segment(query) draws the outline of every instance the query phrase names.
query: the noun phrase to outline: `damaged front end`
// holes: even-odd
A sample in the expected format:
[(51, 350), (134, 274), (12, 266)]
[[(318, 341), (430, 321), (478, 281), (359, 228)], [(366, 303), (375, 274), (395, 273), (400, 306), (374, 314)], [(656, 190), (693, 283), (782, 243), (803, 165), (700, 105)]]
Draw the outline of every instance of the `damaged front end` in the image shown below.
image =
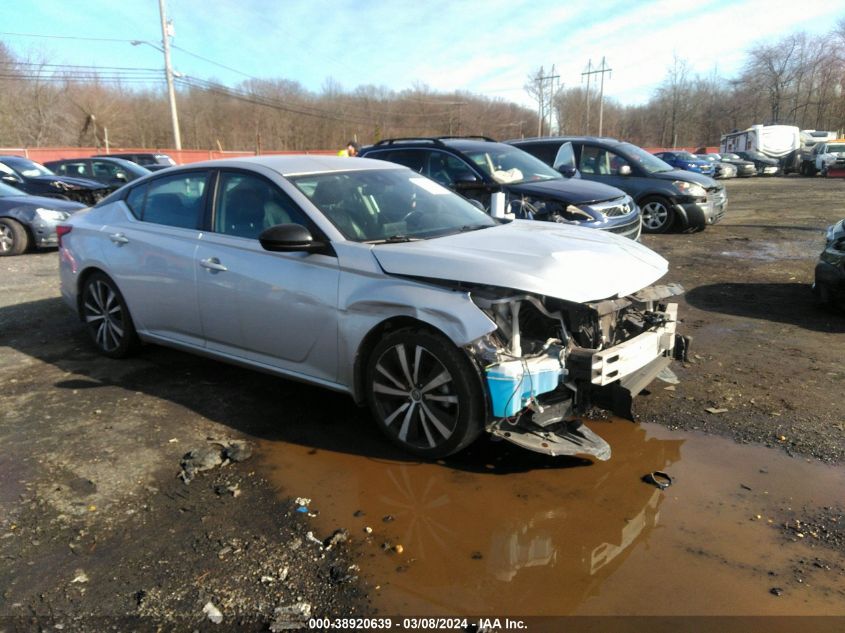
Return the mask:
[(633, 420), (632, 399), (662, 372), (667, 372), (671, 360), (686, 358), (690, 339), (676, 334), (677, 304), (665, 301), (684, 292), (679, 284), (651, 286), (626, 297), (586, 303), (574, 303), (559, 299), (490, 289), (472, 294), (472, 299), (498, 327), (495, 331), (473, 342), (469, 350), (483, 367), (490, 398), (491, 418), (487, 426), (488, 432), (528, 449), (551, 455), (590, 455), (600, 460), (610, 459), (610, 446), (576, 418), (595, 406)]

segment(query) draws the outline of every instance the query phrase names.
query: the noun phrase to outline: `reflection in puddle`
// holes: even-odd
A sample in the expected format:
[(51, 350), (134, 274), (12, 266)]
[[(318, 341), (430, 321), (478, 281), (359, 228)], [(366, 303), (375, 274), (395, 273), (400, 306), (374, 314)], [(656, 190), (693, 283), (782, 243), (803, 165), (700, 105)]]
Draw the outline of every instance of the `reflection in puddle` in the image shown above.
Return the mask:
[[(610, 462), (543, 457), (503, 443), (483, 442), (444, 464), (378, 460), (351, 453), (321, 451), (279, 442), (263, 443), (264, 462), (286, 495), (311, 497), (320, 513), (315, 526), (321, 533), (346, 526), (360, 544), (362, 571), (370, 583), (381, 587), (373, 593), (375, 606), (384, 614), (685, 614), (845, 613), (845, 580), (840, 572), (819, 573), (810, 585), (794, 583), (789, 569), (796, 558), (815, 556), (806, 543), (782, 545), (782, 536), (768, 522), (781, 508), (841, 503), (843, 471), (787, 458), (767, 449), (740, 446), (718, 438), (671, 432), (662, 427), (620, 421), (590, 425), (614, 447)], [(644, 474), (658, 470), (670, 471), (676, 483), (664, 492), (641, 481)], [(768, 592), (774, 584), (788, 589), (777, 599)], [(799, 481), (814, 481), (811, 493)]]

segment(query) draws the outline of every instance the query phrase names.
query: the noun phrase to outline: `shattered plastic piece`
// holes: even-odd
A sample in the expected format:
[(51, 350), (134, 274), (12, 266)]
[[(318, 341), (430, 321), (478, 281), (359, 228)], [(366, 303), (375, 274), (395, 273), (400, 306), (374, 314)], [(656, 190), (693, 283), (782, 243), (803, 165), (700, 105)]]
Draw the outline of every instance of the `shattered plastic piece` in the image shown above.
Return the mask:
[(74, 579), (70, 583), (78, 583), (82, 584), (86, 583), (90, 580), (87, 575), (83, 570), (79, 569), (80, 570), (76, 570)]
[(300, 506), (307, 506), (311, 503), (311, 499), (309, 498), (299, 497), (295, 499), (295, 503)]
[(671, 385), (676, 385), (680, 383), (680, 381), (676, 374), (667, 366), (660, 370), (656, 376), (656, 378)]
[(718, 414), (726, 412), (730, 410), (725, 408), (707, 407), (705, 411), (712, 414)]
[(205, 613), (210, 621), (215, 624), (220, 624), (223, 619), (223, 615), (221, 611), (210, 601), (204, 605), (203, 609), (203, 613)]
[(319, 539), (315, 537), (312, 531), (308, 531), (306, 534), (306, 540), (308, 541), (319, 545), (322, 550), (323, 547), (323, 542)]
[(309, 511), (307, 507), (303, 506), (299, 506), (298, 508), (297, 506), (296, 512), (301, 513), (309, 513)]
[(305, 628), (307, 623), (311, 616), (312, 609), (310, 604), (305, 602), (299, 602), (292, 605), (277, 607), (274, 611), (275, 618), (268, 628), (272, 633), (276, 633), (287, 630), (299, 630)]
[(673, 481), (671, 477), (666, 473), (662, 471), (654, 471), (643, 476), (641, 481), (654, 485), (660, 489), (663, 490), (672, 485)]

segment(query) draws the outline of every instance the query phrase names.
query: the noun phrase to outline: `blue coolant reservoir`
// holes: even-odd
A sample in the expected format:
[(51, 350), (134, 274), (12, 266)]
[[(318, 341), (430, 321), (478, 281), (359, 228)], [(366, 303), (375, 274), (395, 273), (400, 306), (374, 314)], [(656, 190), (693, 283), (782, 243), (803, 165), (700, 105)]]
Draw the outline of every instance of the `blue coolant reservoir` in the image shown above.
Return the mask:
[(492, 365), (486, 368), (486, 377), (493, 407), (493, 416), (498, 418), (513, 416), (527, 405), (535, 396), (555, 390), (566, 373), (556, 354), (533, 358), (509, 361)]

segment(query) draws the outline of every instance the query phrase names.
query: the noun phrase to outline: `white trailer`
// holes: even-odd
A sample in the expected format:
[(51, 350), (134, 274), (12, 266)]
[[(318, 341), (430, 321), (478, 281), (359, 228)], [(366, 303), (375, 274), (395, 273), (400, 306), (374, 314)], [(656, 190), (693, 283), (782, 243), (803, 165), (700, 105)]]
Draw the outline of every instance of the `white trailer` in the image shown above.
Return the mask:
[(796, 171), (798, 167), (797, 160), (801, 144), (800, 132), (798, 127), (785, 125), (754, 125), (743, 131), (736, 131), (722, 135), (720, 141), (720, 152), (757, 151), (780, 162), (781, 168), (784, 172)]

